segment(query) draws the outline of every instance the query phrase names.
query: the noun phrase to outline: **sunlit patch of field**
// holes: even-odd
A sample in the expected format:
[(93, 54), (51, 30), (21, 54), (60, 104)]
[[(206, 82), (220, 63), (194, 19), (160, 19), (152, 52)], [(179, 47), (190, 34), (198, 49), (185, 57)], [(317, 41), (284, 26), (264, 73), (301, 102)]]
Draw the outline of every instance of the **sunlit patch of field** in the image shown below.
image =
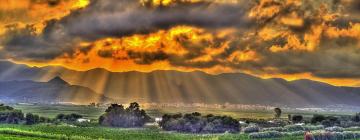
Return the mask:
[(53, 118), (57, 115), (61, 113), (63, 114), (67, 114), (76, 113), (84, 116), (84, 118), (94, 119), (98, 119), (98, 117), (102, 115), (105, 110), (105, 108), (101, 108), (91, 107), (83, 105), (14, 105), (13, 107), (21, 110), (25, 113), (30, 113), (37, 114), (41, 116)]
[(154, 116), (160, 116), (163, 114), (167, 113), (171, 114), (180, 113), (184, 114), (187, 113), (198, 112), (202, 114), (224, 115), (230, 116), (236, 118), (273, 118), (274, 114), (272, 111), (268, 110), (250, 110), (230, 109), (224, 109), (204, 108), (189, 108), (191, 107), (183, 108), (177, 108), (173, 107), (173, 108), (151, 109), (148, 112)]

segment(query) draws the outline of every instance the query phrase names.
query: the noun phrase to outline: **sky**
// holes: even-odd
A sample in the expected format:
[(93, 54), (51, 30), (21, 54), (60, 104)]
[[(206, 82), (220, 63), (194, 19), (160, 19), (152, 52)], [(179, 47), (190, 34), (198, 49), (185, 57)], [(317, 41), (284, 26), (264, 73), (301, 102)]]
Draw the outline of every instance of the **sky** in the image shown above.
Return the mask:
[(97, 68), (103, 68), (114, 72), (137, 71), (148, 72), (156, 70), (201, 71), (211, 74), (242, 72), (265, 78), (276, 77), (292, 80), (305, 78), (342, 86), (360, 86), (360, 1), (356, 0), (20, 0), (0, 0), (0, 59), (31, 66), (44, 66), (59, 65), (70, 69), (82, 71)]

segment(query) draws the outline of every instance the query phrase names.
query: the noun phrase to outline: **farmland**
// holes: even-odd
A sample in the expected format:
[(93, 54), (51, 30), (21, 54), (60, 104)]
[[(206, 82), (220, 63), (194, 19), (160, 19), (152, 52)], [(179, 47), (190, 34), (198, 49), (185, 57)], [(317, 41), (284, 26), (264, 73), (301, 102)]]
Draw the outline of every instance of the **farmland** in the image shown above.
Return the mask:
[[(17, 124), (0, 124), (0, 139), (36, 139), (40, 140), (47, 139), (77, 139), (81, 140), (86, 139), (144, 139), (150, 140), (155, 139), (170, 139), (174, 140), (189, 139), (194, 139), (210, 140), (217, 139), (221, 140), (234, 139), (240, 139), (244, 140), (258, 138), (293, 140), (304, 139), (304, 135), (305, 131), (310, 129), (320, 135), (325, 132), (325, 128), (322, 126), (307, 126), (301, 127), (289, 125), (282, 127), (256, 128), (259, 130), (254, 131), (253, 130), (253, 125), (246, 126), (242, 126), (242, 131), (238, 133), (203, 134), (199, 133), (186, 133), (170, 131), (165, 131), (156, 125), (149, 125), (139, 128), (116, 128), (100, 126), (97, 122), (100, 115), (104, 113), (107, 107), (93, 107), (86, 105), (47, 105), (25, 104), (16, 104), (12, 105), (15, 109), (21, 110), (25, 113), (31, 113), (50, 118), (55, 118), (59, 113), (67, 114), (76, 113), (81, 115), (88, 119), (92, 120), (91, 124), (86, 126), (64, 123), (42, 123), (33, 125)], [(239, 119), (241, 118), (245, 118), (272, 120), (274, 116), (274, 112), (271, 110), (258, 110), (260, 109), (246, 110), (228, 109), (224, 108), (220, 109), (208, 108), (147, 108), (146, 111), (151, 117), (160, 117), (165, 114), (200, 112), (203, 114), (226, 115)], [(300, 114), (309, 120), (315, 114), (340, 116), (353, 115), (351, 112), (341, 112), (337, 114), (330, 112), (317, 112), (293, 110), (284, 110), (282, 116), (282, 120), (287, 120), (287, 114)], [(360, 129), (354, 127), (354, 130), (350, 129), (347, 129), (345, 134), (356, 137)], [(334, 132), (334, 134), (345, 132), (345, 129), (340, 132)], [(248, 133), (248, 130), (252, 131)]]
[[(248, 134), (186, 134), (170, 132), (164, 132), (157, 128), (134, 128), (130, 129), (120, 128), (93, 127), (89, 128), (75, 127), (67, 125), (46, 125), (44, 124), (28, 126), (26, 125), (13, 125), (5, 124), (0, 126), (0, 136), (5, 139), (7, 138), (11, 139), (15, 138), (22, 139), (36, 139), (40, 140), (51, 139), (80, 139), (78, 140), (86, 139), (113, 139), (136, 140), (140, 139), (155, 140), (167, 140), (165, 139), (177, 140), (188, 139), (193, 140), (198, 139), (209, 140), (218, 139), (222, 140), (235, 139), (240, 139), (244, 140), (249, 139)], [(304, 139), (301, 135), (300, 137), (283, 137), (282, 139), (294, 140), (297, 139)]]
[[(161, 117), (163, 114), (168, 113), (172, 114), (177, 113), (185, 113), (200, 112), (204, 114), (225, 115), (231, 116), (235, 118), (249, 118), (264, 119), (273, 118), (273, 110), (250, 110), (228, 109), (224, 109), (202, 108), (184, 108), (168, 107), (166, 108), (151, 108), (145, 109), (148, 114), (152, 117)], [(41, 105), (19, 104), (10, 105), (17, 109), (21, 110), (25, 113), (32, 113), (37, 114), (41, 116), (48, 117), (52, 118), (61, 113), (65, 114), (76, 113), (80, 114), (84, 116), (84, 118), (93, 119), (97, 119), (104, 111), (107, 107), (90, 107), (86, 105)], [(310, 117), (315, 113), (319, 114), (330, 115), (353, 115), (355, 112), (339, 112), (335, 113), (331, 112), (321, 112), (309, 111), (289, 110), (285, 110), (282, 116), (286, 118), (288, 114), (299, 114)]]

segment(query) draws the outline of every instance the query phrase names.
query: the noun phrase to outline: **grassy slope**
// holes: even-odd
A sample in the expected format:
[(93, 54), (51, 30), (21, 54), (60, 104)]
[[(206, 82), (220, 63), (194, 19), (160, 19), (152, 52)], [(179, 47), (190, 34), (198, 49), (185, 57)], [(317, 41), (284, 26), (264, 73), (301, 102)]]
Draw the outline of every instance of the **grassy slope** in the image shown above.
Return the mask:
[(22, 136), (10, 135), (6, 134), (0, 134), (0, 140), (49, 140), (45, 138), (28, 137), (24, 136)]
[[(41, 138), (46, 139), (105, 139), (112, 139), (135, 140), (143, 140), (141, 139), (150, 140), (169, 140), (167, 139), (176, 140), (199, 140), (197, 139), (206, 140), (227, 140), (236, 139), (247, 140), (248, 136), (244, 134), (225, 134), (207, 135), (185, 134), (170, 132), (165, 132), (158, 129), (152, 128), (140, 129), (128, 129), (106, 128), (102, 127), (88, 128), (83, 128), (67, 126), (43, 125), (35, 125), (31, 126), (23, 125), (10, 125), (4, 124), (0, 126), (0, 137), (2, 136), (18, 138), (23, 138), (21, 137), (14, 137), (17, 135), (21, 135), (25, 138), (37, 139)], [(302, 137), (295, 137), (291, 138), (281, 138), (285, 140), (290, 140), (303, 139)]]

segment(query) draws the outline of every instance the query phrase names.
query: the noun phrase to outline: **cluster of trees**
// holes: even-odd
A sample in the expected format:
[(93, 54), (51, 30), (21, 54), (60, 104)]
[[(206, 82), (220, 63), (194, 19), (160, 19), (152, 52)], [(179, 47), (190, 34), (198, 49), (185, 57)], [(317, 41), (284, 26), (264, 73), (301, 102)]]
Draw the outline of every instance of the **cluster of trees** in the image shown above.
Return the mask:
[(314, 115), (311, 120), (311, 123), (314, 124), (321, 124), (325, 126), (326, 127), (334, 126), (336, 125), (340, 125), (340, 121), (339, 118), (332, 116), (316, 115)]
[(150, 121), (151, 119), (146, 113), (143, 109), (140, 109), (140, 105), (138, 103), (134, 102), (135, 103), (130, 103), (129, 107), (126, 108), (122, 105), (117, 104), (113, 104), (106, 109), (105, 114), (101, 115), (99, 119), (99, 124), (104, 126), (117, 127), (142, 127), (145, 123)]
[(0, 104), (0, 123), (19, 124), (17, 123), (20, 123), (23, 119), (24, 121), (24, 114), (20, 111), (22, 110), (17, 110), (9, 106), (5, 106), (4, 104)]
[(49, 123), (53, 122), (53, 120), (49, 118), (40, 116), (35, 114), (29, 113), (27, 113), (25, 119), (25, 124), (30, 125), (41, 123)]
[(30, 125), (42, 123), (57, 123), (59, 122), (72, 123), (76, 122), (78, 119), (82, 118), (82, 116), (78, 114), (59, 114), (55, 117), (57, 118), (52, 119), (45, 117), (40, 116), (35, 114), (29, 113), (27, 113), (25, 119), (25, 124)]
[(71, 114), (58, 114), (55, 119), (59, 121), (66, 122), (74, 122), (83, 117), (84, 116), (77, 114), (73, 113)]
[(358, 113), (353, 117), (353, 121), (356, 122), (360, 122), (360, 113)]
[(83, 117), (82, 116), (77, 114), (71, 114), (67, 115), (63, 114), (59, 114), (55, 119), (51, 119), (46, 117), (44, 117), (34, 114), (30, 113), (26, 113), (26, 116), (21, 110), (17, 110), (9, 106), (5, 106), (4, 104), (0, 104), (0, 123), (15, 124), (24, 124), (31, 125), (41, 123), (52, 123), (57, 121), (64, 122), (74, 122), (78, 119)]
[(240, 126), (239, 122), (231, 117), (227, 116), (215, 116), (210, 114), (206, 116), (201, 116), (201, 114), (197, 112), (195, 112), (196, 113), (182, 115), (182, 114), (169, 115), (167, 114), (163, 115), (162, 120), (159, 125), (165, 130), (170, 131), (186, 132), (195, 133), (222, 133), (227, 131), (228, 132), (235, 133), (240, 131)]

